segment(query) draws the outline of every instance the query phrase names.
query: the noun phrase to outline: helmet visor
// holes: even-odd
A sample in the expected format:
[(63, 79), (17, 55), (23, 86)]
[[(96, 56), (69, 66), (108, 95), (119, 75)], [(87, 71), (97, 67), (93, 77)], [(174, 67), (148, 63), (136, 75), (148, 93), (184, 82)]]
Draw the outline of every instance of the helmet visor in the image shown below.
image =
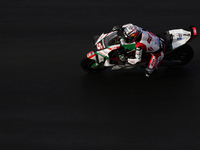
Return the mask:
[(130, 38), (131, 36), (134, 40), (136, 38), (137, 34), (137, 32), (130, 35)]

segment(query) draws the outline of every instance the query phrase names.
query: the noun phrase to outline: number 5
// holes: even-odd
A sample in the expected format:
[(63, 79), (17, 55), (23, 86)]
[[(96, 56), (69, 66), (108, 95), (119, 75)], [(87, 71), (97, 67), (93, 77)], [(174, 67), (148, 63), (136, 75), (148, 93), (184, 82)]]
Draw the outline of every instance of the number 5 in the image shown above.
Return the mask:
[(103, 49), (103, 47), (101, 43), (97, 43), (97, 49), (99, 50)]

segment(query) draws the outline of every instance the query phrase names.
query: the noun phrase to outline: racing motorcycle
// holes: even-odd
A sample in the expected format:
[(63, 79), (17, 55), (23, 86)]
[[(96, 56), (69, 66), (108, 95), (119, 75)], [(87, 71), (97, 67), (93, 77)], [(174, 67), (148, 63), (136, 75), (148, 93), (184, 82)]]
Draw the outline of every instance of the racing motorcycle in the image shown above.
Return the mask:
[[(88, 53), (87, 57), (83, 58), (81, 62), (81, 66), (84, 71), (92, 73), (93, 72), (100, 72), (110, 67), (116, 66), (116, 65), (120, 66), (120, 68), (124, 69), (128, 69), (142, 67), (147, 67), (149, 60), (150, 62), (151, 55), (152, 54), (143, 52), (141, 62), (135, 65), (132, 65), (128, 63), (123, 63), (125, 62), (120, 59), (120, 55), (124, 55), (128, 58), (134, 58), (135, 54), (134, 55), (135, 52), (134, 47), (132, 51), (123, 52), (119, 49), (121, 49), (120, 41), (121, 37), (118, 33), (120, 31), (112, 31), (108, 33), (102, 33), (99, 37), (98, 35), (94, 36), (93, 40), (94, 46), (94, 50)], [(157, 34), (156, 35), (164, 40), (166, 45), (165, 55), (162, 62), (161, 62), (160, 66), (171, 67), (179, 67), (183, 66), (187, 64), (192, 60), (194, 53), (194, 52), (191, 46), (186, 44), (197, 36), (197, 31), (195, 26), (187, 26), (187, 27), (180, 29), (176, 29), (170, 30)]]

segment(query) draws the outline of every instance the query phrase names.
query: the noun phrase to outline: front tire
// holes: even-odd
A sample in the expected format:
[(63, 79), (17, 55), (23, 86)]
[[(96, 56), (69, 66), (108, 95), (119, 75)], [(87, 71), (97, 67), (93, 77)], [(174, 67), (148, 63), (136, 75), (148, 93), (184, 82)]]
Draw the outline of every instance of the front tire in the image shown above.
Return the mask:
[(81, 68), (85, 71), (91, 73), (93, 73), (100, 72), (106, 69), (106, 67), (104, 68), (100, 68), (102, 69), (98, 68), (91, 68), (91, 67), (95, 62), (95, 61), (88, 58), (84, 58), (81, 62)]

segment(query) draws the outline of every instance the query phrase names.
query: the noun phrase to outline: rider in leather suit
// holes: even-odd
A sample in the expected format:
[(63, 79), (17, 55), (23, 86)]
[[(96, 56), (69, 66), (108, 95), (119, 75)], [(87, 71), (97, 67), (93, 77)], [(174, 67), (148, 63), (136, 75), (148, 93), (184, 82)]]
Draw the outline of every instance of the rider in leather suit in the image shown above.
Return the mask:
[(113, 30), (122, 30), (124, 35), (124, 40), (123, 38), (120, 40), (121, 46), (135, 44), (136, 42), (135, 51), (135, 57), (134, 59), (130, 58), (129, 57), (126, 61), (130, 64), (134, 65), (141, 62), (142, 56), (143, 51), (152, 55), (147, 67), (145, 70), (145, 75), (148, 77), (150, 77), (154, 71), (158, 69), (159, 64), (160, 64), (164, 57), (165, 49), (165, 43), (163, 39), (158, 37), (151, 32), (148, 31), (142, 28), (137, 26), (130, 23), (128, 24), (126, 24), (120, 27), (118, 26), (113, 27)]

